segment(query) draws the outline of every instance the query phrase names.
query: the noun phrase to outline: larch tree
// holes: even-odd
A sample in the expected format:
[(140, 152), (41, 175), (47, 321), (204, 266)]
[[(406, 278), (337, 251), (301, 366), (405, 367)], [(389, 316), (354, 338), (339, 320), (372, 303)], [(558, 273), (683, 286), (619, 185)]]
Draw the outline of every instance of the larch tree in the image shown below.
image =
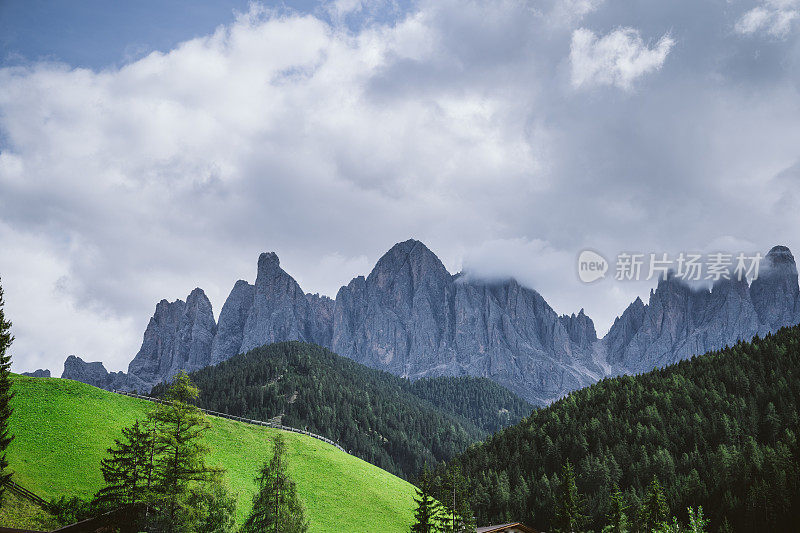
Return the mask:
[(174, 530), (185, 520), (190, 518), (191, 511), (186, 504), (192, 482), (206, 483), (220, 473), (219, 469), (209, 467), (205, 462), (205, 457), (210, 451), (201, 438), (211, 426), (204, 415), (192, 402), (196, 401), (199, 391), (193, 384), (186, 373), (180, 372), (175, 377), (164, 398), (166, 403), (157, 405), (149, 415), (149, 419), (157, 428), (155, 435), (155, 444), (159, 453), (155, 456), (153, 468), (154, 476), (152, 488), (159, 501), (167, 529)]
[(296, 485), (288, 473), (288, 461), (286, 457), (286, 442), (280, 433), (275, 436), (272, 458), (263, 465), (256, 480), (258, 490), (253, 499), (253, 508), (242, 529), (245, 533), (305, 533), (308, 529), (304, 506), (297, 493)]

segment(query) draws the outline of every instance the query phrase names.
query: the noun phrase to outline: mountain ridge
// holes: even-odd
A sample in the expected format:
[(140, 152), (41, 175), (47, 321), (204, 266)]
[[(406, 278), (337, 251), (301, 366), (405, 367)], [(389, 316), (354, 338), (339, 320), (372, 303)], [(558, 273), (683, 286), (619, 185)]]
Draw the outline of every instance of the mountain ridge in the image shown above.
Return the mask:
[[(762, 275), (749, 286), (746, 281), (720, 280), (709, 290), (695, 290), (673, 276), (660, 280), (646, 304), (638, 297), (621, 313), (605, 336), (599, 340), (592, 320), (582, 309), (576, 314), (559, 316), (537, 290), (523, 286), (512, 278), (487, 281), (462, 273), (450, 274), (436, 255), (421, 242), (411, 238), (395, 245), (380, 258), (368, 276), (358, 276), (339, 289), (335, 299), (305, 293), (293, 277), (282, 269), (277, 254), (270, 252), (260, 254), (255, 283), (237, 280), (215, 323), (210, 302), (199, 287), (185, 301), (160, 301), (145, 333), (141, 349), (130, 363), (127, 377), (104, 378), (97, 372), (95, 386), (111, 381), (123, 388), (145, 390), (170, 377), (179, 369), (190, 371), (218, 363), (253, 348), (280, 341), (295, 340), (317, 344), (363, 364), (409, 378), (464, 375), (488, 377), (534, 404), (542, 405), (609, 375), (642, 372), (800, 322), (800, 290), (794, 258), (786, 246), (774, 246), (765, 257)], [(62, 378), (93, 374), (73, 362)]]

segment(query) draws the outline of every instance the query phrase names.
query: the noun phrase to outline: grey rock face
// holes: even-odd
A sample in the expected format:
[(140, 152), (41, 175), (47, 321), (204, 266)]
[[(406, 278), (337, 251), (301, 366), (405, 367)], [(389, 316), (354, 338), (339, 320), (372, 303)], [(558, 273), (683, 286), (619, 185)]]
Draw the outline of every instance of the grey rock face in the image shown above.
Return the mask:
[(592, 321), (589, 317), (585, 315), (583, 308), (576, 316), (573, 312), (572, 316), (563, 315), (559, 318), (568, 333), (571, 341), (584, 348), (588, 348), (594, 344), (597, 340), (596, 330)]
[(124, 388), (127, 383), (126, 375), (121, 372), (108, 372), (101, 362), (85, 362), (81, 358), (71, 354), (66, 360), (64, 364), (64, 370), (61, 376), (64, 379), (70, 379), (105, 389)]
[(255, 287), (242, 279), (236, 282), (221, 311), (216, 335), (212, 343), (211, 364), (216, 364), (240, 353), (242, 345), (247, 318), (254, 301)]
[(776, 246), (769, 251), (761, 265), (759, 276), (751, 285), (750, 292), (752, 301), (760, 322), (765, 326), (767, 331), (774, 331), (785, 325), (800, 323), (800, 288), (798, 284), (798, 274), (794, 258), (789, 249), (784, 246)]
[(439, 260), (423, 244), (416, 241), (406, 241), (395, 246), (381, 258), (367, 278), (356, 278), (346, 287), (342, 287), (337, 295), (333, 327), (333, 350), (364, 364), (403, 375), (415, 376), (450, 359), (447, 340), (453, 336), (452, 317), (448, 316), (448, 308), (453, 295), (451, 277)]
[(745, 280), (720, 280), (709, 290), (694, 291), (677, 279), (662, 280), (651, 294), (648, 306), (636, 301), (614, 324), (600, 345), (615, 373), (636, 373), (646, 371), (713, 350), (732, 345), (741, 340), (749, 341), (755, 336), (800, 323), (798, 278), (794, 259), (787, 247), (776, 246), (765, 256), (759, 276), (750, 287)]
[(38, 369), (32, 372), (24, 372), (20, 375), (31, 377), (43, 378), (47, 378), (51, 377), (50, 369)]
[(258, 271), (255, 286), (254, 301), (248, 313), (240, 353), (263, 345), (286, 340), (296, 340), (320, 344), (331, 338), (330, 323), (325, 323), (323, 318), (315, 315), (313, 306), (325, 306), (320, 302), (311, 302), (294, 279), (281, 269), (277, 255), (273, 252), (260, 254), (258, 265)]
[(382, 257), (368, 278), (358, 277), (337, 293), (332, 350), (367, 365), (412, 378), (441, 375), (475, 375), (489, 377), (510, 388), (530, 400), (541, 403), (592, 381), (591, 376), (602, 373), (591, 359), (591, 343), (596, 337), (591, 320), (583, 314), (562, 320), (536, 291), (522, 287), (516, 281), (486, 282), (449, 274), (439, 259), (422, 243), (411, 240), (396, 245)]
[[(145, 332), (141, 348), (129, 365), (128, 375), (136, 378), (135, 382), (136, 388), (147, 390), (159, 382), (169, 379), (181, 370), (190, 371), (205, 367), (211, 364), (211, 347), (217, 329), (210, 302), (203, 291), (197, 287), (187, 298), (186, 302), (179, 300), (172, 302), (163, 300), (156, 306), (156, 310)], [(133, 388), (134, 383), (128, 385)]]

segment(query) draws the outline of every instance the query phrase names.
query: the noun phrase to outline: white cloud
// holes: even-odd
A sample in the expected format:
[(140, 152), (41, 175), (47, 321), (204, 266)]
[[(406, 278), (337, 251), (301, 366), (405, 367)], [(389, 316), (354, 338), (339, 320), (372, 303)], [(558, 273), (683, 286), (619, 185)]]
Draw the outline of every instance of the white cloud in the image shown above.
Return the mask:
[[(687, 53), (670, 57), (671, 67), (650, 89), (619, 96), (617, 91), (564, 91), (564, 59), (576, 26), (558, 23), (518, 0), (422, 0), (401, 17), (354, 23), (377, 2), (363, 2), (360, 14), (341, 26), (327, 13), (317, 16), (255, 8), (216, 32), (116, 67), (96, 71), (49, 63), (0, 70), (0, 272), (15, 333), (15, 370), (46, 366), (57, 373), (70, 352), (122, 370), (136, 351), (157, 300), (183, 298), (197, 285), (207, 292), (217, 314), (236, 279), (254, 280), (258, 252), (273, 250), (306, 291), (327, 293), (368, 270), (391, 244), (412, 237), (423, 240), (453, 272), (464, 261), (489, 274), (516, 276), (541, 292), (560, 313), (585, 308), (602, 332), (638, 293), (646, 296), (649, 286), (577, 285), (573, 264), (579, 251), (588, 246), (611, 256), (621, 250), (667, 251), (697, 247), (728, 234), (767, 248), (777, 243), (797, 247), (798, 212), (781, 192), (797, 185), (793, 174), (777, 184), (773, 178), (800, 159), (800, 102), (787, 41), (776, 44), (772, 63), (763, 53), (757, 74), (717, 51), (756, 46), (724, 31), (724, 19), (715, 6), (679, 0), (663, 4), (656, 19), (643, 10), (640, 28), (672, 28), (686, 39)], [(641, 76), (658, 68), (674, 44), (669, 36), (647, 46), (636, 31), (623, 29), (599, 37), (584, 29), (580, 86), (634, 87)], [(574, 13), (610, 27), (630, 20), (625, 7), (588, 1), (564, 3)]]
[(587, 15), (596, 11), (605, 3), (605, 0), (557, 0), (554, 4), (550, 14), (550, 18), (553, 22), (563, 24), (569, 24), (580, 20)]
[(637, 78), (660, 69), (675, 42), (667, 33), (651, 48), (643, 40), (638, 30), (631, 28), (621, 28), (599, 38), (590, 30), (583, 28), (573, 31), (570, 52), (571, 68), (571, 79), (573, 87), (578, 88), (596, 85), (612, 85), (627, 90), (631, 89), (633, 83)]
[(737, 21), (735, 29), (738, 33), (747, 35), (763, 31), (776, 38), (785, 38), (791, 30), (795, 20), (800, 16), (800, 0), (762, 0), (760, 5), (748, 11)]
[[(257, 7), (211, 35), (183, 43), (168, 53), (155, 52), (118, 69), (97, 72), (50, 63), (0, 70), (0, 118), (6, 146), (0, 156), (0, 220), (12, 232), (34, 232), (41, 237), (18, 246), (48, 249), (52, 259), (45, 278), (32, 268), (30, 280), (5, 275), (6, 271), (24, 272), (33, 255), (15, 251), (0, 266), (11, 296), (33, 283), (60, 283), (59, 304), (49, 308), (53, 321), (65, 324), (96, 318), (95, 345), (63, 335), (35, 317), (46, 296), (14, 300), (20, 361), (46, 361), (54, 371), (68, 353), (105, 360), (111, 369), (123, 368), (136, 351), (154, 304), (162, 298), (184, 298), (195, 285), (206, 289), (217, 313), (237, 277), (251, 278), (259, 251), (275, 249), (308, 291), (325, 291), (331, 296), (354, 275), (366, 273), (365, 246), (373, 258), (397, 241), (425, 230), (448, 234), (457, 223), (442, 213), (454, 214), (501, 185), (511, 191), (534, 177), (537, 164), (526, 138), (526, 124), (506, 98), (486, 93), (482, 87), (435, 91), (424, 97), (378, 94), (369, 85), (396, 61), (437, 61), (437, 37), (429, 19), (419, 13), (392, 25), (374, 24), (356, 33), (341, 30), (312, 15), (282, 15)], [(460, 231), (486, 232), (478, 219), (458, 226)], [(449, 195), (457, 186), (467, 192), (464, 201)], [(130, 335), (120, 335), (119, 324), (131, 324)]]

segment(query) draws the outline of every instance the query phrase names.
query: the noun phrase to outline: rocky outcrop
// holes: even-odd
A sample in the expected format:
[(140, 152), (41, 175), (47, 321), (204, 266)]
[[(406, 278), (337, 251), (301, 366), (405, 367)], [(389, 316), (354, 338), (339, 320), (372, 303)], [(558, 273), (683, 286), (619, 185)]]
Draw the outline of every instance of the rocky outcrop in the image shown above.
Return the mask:
[(331, 324), (315, 314), (312, 304), (295, 280), (282, 269), (277, 255), (272, 252), (261, 254), (258, 261), (258, 268), (253, 303), (249, 310), (245, 325), (240, 353), (263, 345), (286, 340), (296, 340), (326, 345), (331, 337)]
[(238, 354), (242, 346), (247, 318), (254, 301), (255, 287), (244, 280), (239, 280), (235, 284), (231, 292), (221, 310), (216, 335), (213, 340), (211, 354), (211, 364), (216, 364)]
[(181, 370), (189, 372), (210, 365), (212, 344), (217, 330), (210, 302), (202, 290), (197, 288), (191, 292), (186, 301), (178, 300), (171, 302), (163, 300), (157, 304), (154, 316), (150, 320), (145, 332), (141, 348), (129, 365), (128, 374), (131, 378), (130, 389), (135, 386), (141, 390), (147, 390), (162, 381), (167, 380)]
[(768, 253), (762, 262), (758, 278), (753, 281), (750, 290), (752, 302), (758, 316), (759, 322), (765, 326), (768, 331), (773, 331), (785, 325), (800, 323), (800, 288), (798, 284), (798, 273), (793, 255), (786, 246), (775, 246)]
[(51, 374), (49, 369), (38, 369), (32, 372), (22, 372), (21, 375), (30, 377), (43, 378), (50, 378)]
[(113, 372), (109, 373), (101, 362), (85, 362), (81, 358), (74, 355), (69, 355), (65, 362), (61, 378), (66, 379), (70, 379), (105, 389), (111, 390), (121, 388), (127, 388), (128, 381), (126, 375), (121, 372)]

